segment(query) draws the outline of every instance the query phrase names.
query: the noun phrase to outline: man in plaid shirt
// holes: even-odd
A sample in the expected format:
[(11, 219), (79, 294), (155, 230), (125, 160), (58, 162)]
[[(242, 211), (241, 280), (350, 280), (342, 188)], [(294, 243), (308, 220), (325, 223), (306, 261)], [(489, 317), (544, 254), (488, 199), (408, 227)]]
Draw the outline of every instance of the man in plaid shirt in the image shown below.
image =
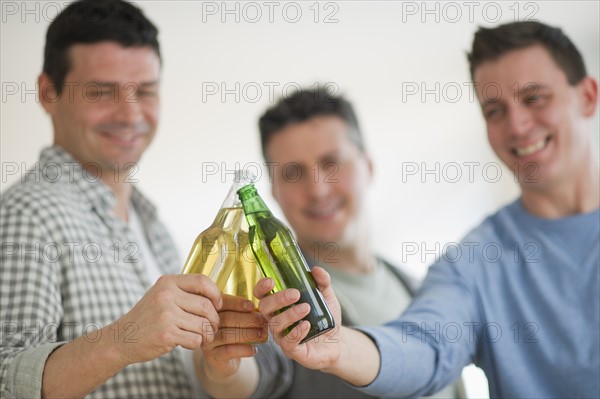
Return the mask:
[[(267, 332), (250, 302), (225, 296), (203, 275), (176, 275), (182, 268), (170, 236), (157, 217), (156, 210), (128, 180), (129, 175), (153, 139), (158, 121), (160, 58), (157, 29), (135, 6), (121, 1), (111, 0), (102, 2), (84, 1), (71, 4), (52, 22), (47, 33), (43, 71), (39, 78), (40, 102), (53, 121), (54, 145), (44, 150), (36, 167), (3, 195), (0, 221), (2, 249), (0, 320), (2, 324), (0, 382), (1, 397), (189, 397), (203, 393), (199, 383), (226, 382), (225, 392), (232, 396), (269, 396), (286, 387), (285, 382), (275, 377), (278, 386), (265, 386), (256, 376), (286, 374), (285, 366), (273, 361), (261, 361), (260, 369), (252, 357), (247, 368), (214, 356), (203, 356), (202, 348), (212, 343), (229, 317), (247, 321), (251, 331), (237, 331), (237, 337), (256, 337)], [(238, 356), (253, 356), (254, 347), (245, 344)], [(261, 350), (261, 356), (271, 356), (270, 347)]]

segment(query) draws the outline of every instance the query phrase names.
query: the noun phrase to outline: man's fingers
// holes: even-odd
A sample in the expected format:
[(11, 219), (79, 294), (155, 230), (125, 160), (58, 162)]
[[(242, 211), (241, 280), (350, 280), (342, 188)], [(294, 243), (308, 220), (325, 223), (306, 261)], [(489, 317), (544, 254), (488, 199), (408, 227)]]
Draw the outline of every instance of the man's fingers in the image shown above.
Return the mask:
[(182, 311), (180, 308), (175, 315), (176, 325), (179, 329), (196, 334), (200, 334), (206, 337), (211, 337), (207, 341), (212, 341), (215, 335), (218, 330), (218, 324), (213, 323), (205, 317), (201, 317)]
[(220, 322), (220, 317), (211, 300), (203, 296), (184, 292), (175, 297), (175, 304), (180, 308), (189, 314), (205, 318), (216, 326), (218, 326)]
[(193, 350), (201, 346), (204, 341), (205, 343), (208, 338), (200, 334), (184, 330), (180, 330), (177, 338), (178, 344), (182, 347), (186, 349)]
[(291, 307), (277, 315), (271, 318), (269, 322), (269, 327), (275, 337), (282, 337), (285, 329), (286, 329), (306, 316), (310, 311), (310, 305), (303, 303)]
[(249, 300), (241, 297), (225, 294), (222, 295), (223, 301), (223, 306), (219, 309), (221, 312), (226, 311), (247, 312), (251, 312), (254, 308), (254, 304)]
[(262, 326), (266, 324), (266, 322), (260, 313), (255, 311), (253, 312), (244, 312), (244, 313), (229, 311), (219, 313), (220, 321), (219, 328), (231, 327), (244, 328), (256, 327), (257, 328)]
[(256, 347), (250, 344), (234, 344), (230, 345), (220, 346), (205, 352), (204, 355), (207, 359), (209, 358), (215, 362), (219, 363), (239, 358), (250, 357), (254, 356), (257, 352)]
[(214, 307), (218, 310), (222, 307), (223, 303), (222, 294), (218, 288), (207, 276), (200, 274), (179, 274), (181, 275), (163, 276), (160, 278), (171, 278), (180, 289), (192, 294), (197, 294), (207, 298), (212, 302)]
[(278, 311), (297, 302), (300, 298), (300, 292), (296, 289), (286, 289), (286, 290), (267, 296), (261, 299), (259, 303), (259, 309), (260, 313), (268, 319), (274, 314)]
[(319, 289), (319, 290), (323, 291), (331, 287), (331, 279), (329, 274), (323, 268), (318, 266), (314, 266), (311, 270), (311, 273)]
[(223, 346), (224, 345), (257, 343), (265, 341), (268, 337), (267, 327), (261, 328), (222, 328), (217, 331), (215, 338), (211, 345), (213, 347)]
[(268, 295), (269, 292), (273, 289), (274, 285), (274, 281), (270, 278), (264, 278), (260, 280), (259, 280), (255, 287), (254, 288), (253, 292), (255, 297), (260, 300), (261, 299)]
[(284, 352), (292, 354), (297, 350), (300, 343), (306, 336), (310, 330), (310, 324), (307, 320), (303, 320), (286, 335), (280, 339), (279, 344)]
[(331, 277), (322, 267), (314, 266), (311, 272), (319, 290), (320, 290), (326, 303), (330, 309), (337, 323), (341, 323), (341, 315), (339, 312), (340, 309), (338, 300), (333, 289), (331, 282)]

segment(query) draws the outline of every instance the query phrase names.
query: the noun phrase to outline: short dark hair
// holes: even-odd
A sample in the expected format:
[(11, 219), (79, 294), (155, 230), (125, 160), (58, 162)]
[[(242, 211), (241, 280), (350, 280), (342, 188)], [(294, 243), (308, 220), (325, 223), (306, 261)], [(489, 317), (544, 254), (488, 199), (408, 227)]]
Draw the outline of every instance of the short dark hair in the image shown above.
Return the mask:
[(488, 28), (480, 27), (475, 34), (472, 46), (472, 51), (467, 56), (470, 67), (471, 79), (473, 79), (476, 68), (486, 61), (494, 61), (510, 51), (524, 48), (535, 45), (541, 45), (546, 49), (559, 67), (566, 75), (569, 84), (574, 85), (578, 84), (587, 74), (582, 56), (570, 39), (565, 35), (561, 29), (533, 21), (523, 21), (504, 24), (494, 28)]
[(43, 72), (47, 74), (55, 86), (58, 94), (62, 92), (64, 85), (64, 80), (70, 68), (69, 50), (72, 45), (79, 44), (91, 44), (106, 41), (116, 42), (125, 47), (151, 47), (156, 53), (160, 60), (160, 50), (158, 40), (158, 29), (148, 20), (137, 6), (121, 0), (82, 0), (73, 2), (62, 11), (52, 22), (47, 31), (45, 43)]
[(350, 140), (364, 153), (365, 147), (364, 142), (356, 115), (350, 102), (340, 95), (334, 95), (329, 92), (326, 85), (319, 85), (318, 89), (298, 89), (291, 94), (281, 98), (276, 104), (266, 110), (259, 120), (259, 127), (261, 139), (262, 154), (266, 160), (266, 148), (271, 137), (275, 134), (291, 124), (304, 122), (314, 117), (323, 116), (337, 116), (347, 123), (349, 127), (348, 135)]

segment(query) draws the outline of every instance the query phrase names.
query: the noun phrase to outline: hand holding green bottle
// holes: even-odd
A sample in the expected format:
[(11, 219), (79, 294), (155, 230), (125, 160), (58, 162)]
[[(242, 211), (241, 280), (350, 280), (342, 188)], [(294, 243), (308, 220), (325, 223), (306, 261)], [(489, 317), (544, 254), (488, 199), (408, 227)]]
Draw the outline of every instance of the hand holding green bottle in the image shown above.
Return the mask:
[[(311, 329), (310, 324), (303, 319), (310, 311), (308, 304), (291, 305), (297, 302), (300, 297), (299, 291), (292, 288), (273, 294), (270, 293), (274, 286), (274, 281), (269, 278), (262, 279), (257, 284), (254, 290), (254, 294), (259, 300), (259, 311), (267, 320), (274, 340), (281, 348), (286, 356), (308, 368), (329, 372), (343, 361), (342, 356), (346, 340), (344, 336), (349, 330), (345, 327), (341, 327), (341, 308), (331, 286), (331, 280), (329, 275), (323, 268), (316, 266), (312, 268), (312, 275), (327, 304), (338, 326), (322, 334), (318, 339), (307, 341), (305, 337)], [(294, 325), (296, 326), (287, 334), (285, 326)]]

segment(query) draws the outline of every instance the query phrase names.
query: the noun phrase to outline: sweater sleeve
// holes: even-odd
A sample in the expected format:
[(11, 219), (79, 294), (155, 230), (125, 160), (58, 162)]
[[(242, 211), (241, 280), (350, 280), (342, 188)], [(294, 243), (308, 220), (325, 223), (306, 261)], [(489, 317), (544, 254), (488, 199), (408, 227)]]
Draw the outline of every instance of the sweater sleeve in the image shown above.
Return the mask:
[(476, 293), (470, 280), (469, 274), (476, 266), (472, 263), (439, 261), (431, 267), (425, 280), (415, 299), (403, 314), (397, 319), (381, 327), (359, 328), (373, 339), (379, 350), (381, 358), (380, 370), (375, 380), (370, 385), (360, 388), (366, 393), (377, 396), (407, 397), (428, 395), (441, 389), (459, 377), (463, 367), (471, 363), (475, 355), (481, 324), (477, 307)]

